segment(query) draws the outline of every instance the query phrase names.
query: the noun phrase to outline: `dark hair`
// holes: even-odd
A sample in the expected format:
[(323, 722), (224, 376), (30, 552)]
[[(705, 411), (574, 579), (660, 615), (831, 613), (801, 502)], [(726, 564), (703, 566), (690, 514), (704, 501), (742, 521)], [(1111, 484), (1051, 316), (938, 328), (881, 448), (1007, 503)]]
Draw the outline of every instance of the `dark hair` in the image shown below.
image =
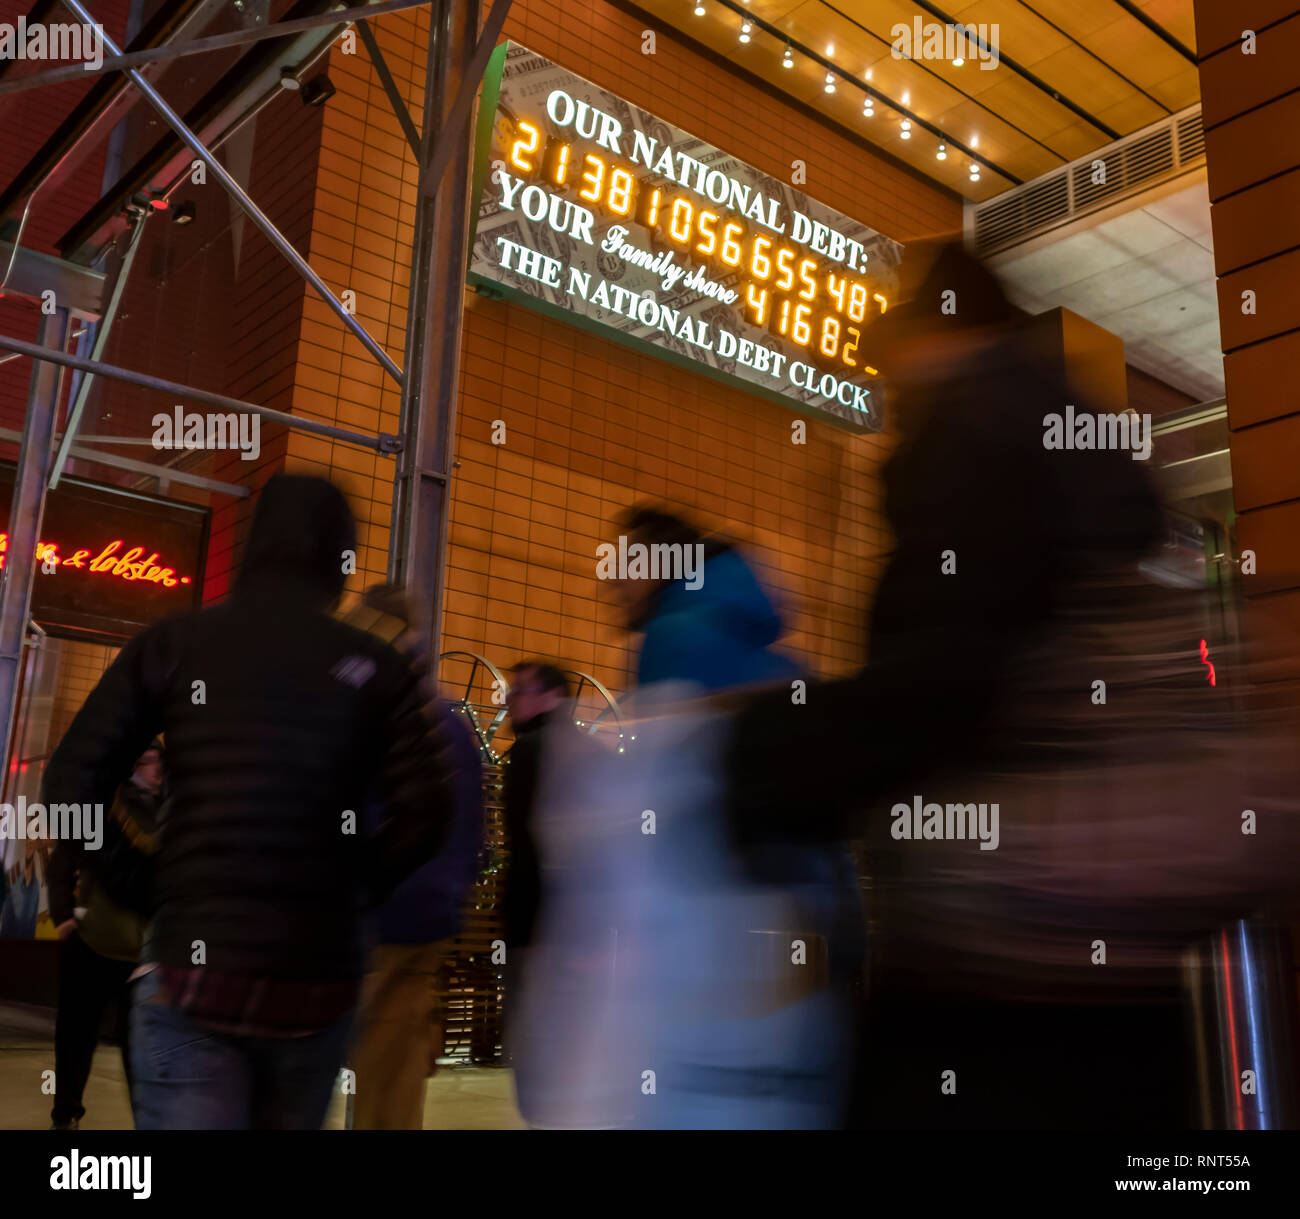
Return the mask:
[[(912, 297), (897, 310), (896, 317), (939, 322), (948, 330), (1009, 323), (1022, 314), (1011, 302), (998, 276), (966, 248), (960, 238), (920, 241), (909, 244), (904, 255), (904, 274), (910, 265), (923, 269)], [(956, 310), (944, 313), (944, 294), (949, 291), (955, 292)]]
[(642, 503), (627, 509), (616, 518), (618, 525), (628, 533), (644, 534), (651, 544), (670, 544), (693, 545), (701, 541), (701, 534), (693, 525), (682, 517), (665, 509), (646, 503)]
[(564, 698), (570, 697), (571, 693), (569, 681), (565, 673), (552, 664), (538, 660), (524, 660), (512, 666), (511, 672), (517, 676), (525, 671), (534, 673), (543, 693), (559, 690)]

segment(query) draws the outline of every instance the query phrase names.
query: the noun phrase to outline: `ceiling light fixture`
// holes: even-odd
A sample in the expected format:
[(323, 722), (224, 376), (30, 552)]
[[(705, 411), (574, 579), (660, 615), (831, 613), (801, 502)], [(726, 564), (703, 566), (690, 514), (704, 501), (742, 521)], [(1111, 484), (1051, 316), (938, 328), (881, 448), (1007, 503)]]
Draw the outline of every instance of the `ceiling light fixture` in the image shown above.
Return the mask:
[(792, 53), (792, 49), (790, 45), (786, 44), (784, 52), (784, 56), (782, 64), (783, 68), (788, 69), (792, 68), (794, 63)]
[(742, 24), (739, 40), (742, 43), (748, 43), (750, 39), (751, 24), (747, 21)]
[(938, 146), (936, 154), (936, 158), (939, 160), (945, 160), (947, 156), (946, 148), (945, 144), (941, 142)]
[(836, 87), (834, 81), (834, 76), (829, 70), (826, 75), (825, 82), (824, 91), (829, 94), (835, 92)]

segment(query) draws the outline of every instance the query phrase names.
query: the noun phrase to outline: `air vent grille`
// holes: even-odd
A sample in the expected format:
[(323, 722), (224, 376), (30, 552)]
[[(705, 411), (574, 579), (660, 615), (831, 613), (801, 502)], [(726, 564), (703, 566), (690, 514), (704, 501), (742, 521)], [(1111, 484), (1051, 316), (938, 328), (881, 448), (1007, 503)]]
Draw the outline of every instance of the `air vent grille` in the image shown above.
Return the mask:
[(976, 254), (986, 257), (1026, 241), (1153, 186), (1163, 180), (1177, 176), (1204, 159), (1204, 136), (1199, 105), (1099, 150), (1068, 165), (982, 203), (969, 205), (973, 213), (970, 228)]

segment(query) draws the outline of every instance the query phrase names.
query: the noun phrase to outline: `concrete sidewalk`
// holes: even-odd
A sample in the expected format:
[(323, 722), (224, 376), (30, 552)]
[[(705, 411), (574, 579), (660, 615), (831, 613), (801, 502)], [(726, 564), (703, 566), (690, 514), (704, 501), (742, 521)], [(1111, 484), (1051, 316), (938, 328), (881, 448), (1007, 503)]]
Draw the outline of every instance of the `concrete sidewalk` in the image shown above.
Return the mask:
[[(53, 1073), (54, 1057), (51, 1022), (36, 1009), (23, 1012), (6, 1005), (0, 1011), (0, 1129), (48, 1129), (52, 1097), (42, 1090), (46, 1072)], [(424, 1129), (460, 1129), (509, 1130), (526, 1128), (515, 1107), (512, 1072), (499, 1067), (443, 1067), (426, 1085)], [(84, 1130), (120, 1130), (133, 1128), (120, 1052), (116, 1046), (100, 1042), (83, 1100), (87, 1112), (79, 1127)], [(326, 1119), (325, 1129), (343, 1129), (344, 1098), (336, 1095)]]

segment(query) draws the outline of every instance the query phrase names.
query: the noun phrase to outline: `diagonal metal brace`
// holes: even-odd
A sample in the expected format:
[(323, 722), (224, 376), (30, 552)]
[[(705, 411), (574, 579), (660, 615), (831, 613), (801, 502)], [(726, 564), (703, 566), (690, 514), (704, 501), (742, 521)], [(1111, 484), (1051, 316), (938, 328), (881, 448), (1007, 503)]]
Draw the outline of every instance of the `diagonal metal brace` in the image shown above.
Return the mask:
[[(192, 151), (205, 162), (227, 191), (268, 240), (292, 265), (393, 379), (402, 384), (402, 372), (379, 344), (343, 306), (307, 262), (283, 236), (234, 179), (171, 108), (149, 81), (136, 69), (127, 69), (130, 79), (163, 119)], [(63, 0), (64, 4), (86, 25), (94, 24), (91, 16), (79, 0)], [(121, 51), (106, 34), (101, 34), (105, 48), (116, 55)]]
[(17, 353), (39, 362), (48, 362), (135, 385), (165, 394), (175, 399), (189, 399), (233, 411), (251, 413), (289, 428), (320, 435), (384, 453), (397, 453), (403, 448), (403, 442), (390, 434), (368, 435), (306, 417), (243, 401), (227, 396), (86, 358), (0, 334), (0, 349)]
[(290, 20), (159, 47), (105, 56), (98, 68), (90, 68), (84, 63), (33, 74), (14, 80), (0, 82), (0, 95), (71, 81), (84, 81), (107, 73), (253, 43), (303, 32), (330, 25), (343, 24), (428, 5), (431, 0), (383, 0), (383, 2), (332, 10), (315, 16)]
[(420, 138), (373, 32), (365, 20), (358, 22), (356, 28), (363, 41), (392, 108), (418, 164), (420, 159)]
[[(89, 358), (97, 363), (102, 359), (133, 264), (144, 233), (148, 215), (147, 210), (138, 218), (125, 255), (114, 279), (109, 301), (103, 316), (98, 324)], [(93, 381), (93, 376), (86, 374), (81, 377), (71, 404), (65, 429), (48, 480), (48, 487), (52, 490), (58, 486), (71, 451)]]

